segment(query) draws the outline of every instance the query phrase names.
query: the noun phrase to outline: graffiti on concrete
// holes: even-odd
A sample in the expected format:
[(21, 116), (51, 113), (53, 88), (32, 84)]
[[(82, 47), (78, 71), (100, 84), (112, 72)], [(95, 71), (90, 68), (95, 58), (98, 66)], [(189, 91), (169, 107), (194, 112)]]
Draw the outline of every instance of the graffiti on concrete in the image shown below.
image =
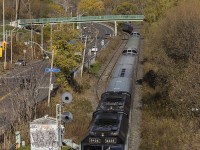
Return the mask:
[(58, 130), (57, 126), (53, 125), (55, 126), (49, 125), (34, 125), (36, 126), (31, 126), (31, 130), (30, 134), (31, 138), (31, 148), (37, 150), (39, 150), (41, 148), (44, 150), (56, 150), (54, 149), (58, 148)]

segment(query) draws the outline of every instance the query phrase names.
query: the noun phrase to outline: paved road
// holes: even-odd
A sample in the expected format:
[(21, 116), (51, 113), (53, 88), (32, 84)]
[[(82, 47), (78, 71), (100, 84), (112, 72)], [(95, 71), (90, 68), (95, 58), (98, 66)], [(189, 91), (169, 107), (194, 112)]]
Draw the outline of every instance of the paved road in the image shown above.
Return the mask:
[[(91, 39), (87, 43), (86, 53), (85, 60), (86, 65), (88, 62), (89, 58), (91, 59), (98, 53), (102, 50), (102, 48), (106, 46), (106, 45), (109, 41), (109, 39), (107, 38), (105, 38), (107, 33), (108, 34), (113, 35), (113, 29), (110, 27), (104, 24), (96, 23), (93, 23), (89, 24), (85, 24), (84, 27), (88, 27), (86, 29), (82, 29), (83, 33), (83, 35), (90, 35)], [(91, 52), (91, 49), (93, 46), (97, 46), (98, 50), (98, 52), (97, 53), (93, 52)], [(103, 46), (102, 44), (102, 39), (104, 42)]]
[[(49, 73), (45, 73), (45, 68), (50, 68), (50, 64), (47, 60), (43, 61), (40, 60), (29, 63), (28, 62), (27, 66), (18, 66), (13, 69), (12, 69), (5, 75), (0, 77), (0, 87), (1, 85), (0, 92), (0, 127), (1, 127), (9, 123), (10, 120), (15, 120), (16, 118), (15, 119), (16, 110), (22, 108), (19, 104), (19, 100), (23, 105), (25, 102), (25, 100), (31, 104), (33, 100), (38, 102), (46, 98), (47, 98), (48, 92), (48, 88), (44, 88), (49, 86)], [(106, 33), (108, 33), (112, 34), (114, 32), (109, 28), (105, 28), (105, 26), (98, 24), (94, 23), (96, 24), (89, 24), (88, 27), (89, 29), (90, 27), (90, 31), (86, 30), (86, 33), (90, 34), (91, 38), (91, 42), (89, 43), (87, 49), (91, 48), (95, 44), (97, 45), (99, 49), (101, 49), (103, 45), (99, 44), (104, 38)], [(106, 40), (105, 38), (105, 44), (108, 42), (107, 38)], [(38, 92), (33, 92), (33, 91), (37, 91)]]
[[(27, 66), (18, 66), (8, 72), (9, 73), (5, 76), (0, 77), (0, 83), (2, 88), (0, 90), (1, 95), (0, 100), (0, 127), (6, 124), (11, 120), (15, 120), (15, 118), (16, 110), (22, 108), (20, 107), (18, 102), (24, 102), (29, 100), (31, 104), (32, 100), (33, 102), (33, 96), (35, 99), (35, 101), (40, 101), (46, 97), (48, 93), (48, 89), (40, 89), (40, 87), (48, 87), (49, 83), (49, 73), (45, 73), (45, 68), (50, 67), (50, 63), (47, 61), (35, 61), (35, 62), (27, 64)], [(35, 93), (39, 93), (36, 96)], [(33, 91), (37, 91), (38, 92), (33, 92)]]

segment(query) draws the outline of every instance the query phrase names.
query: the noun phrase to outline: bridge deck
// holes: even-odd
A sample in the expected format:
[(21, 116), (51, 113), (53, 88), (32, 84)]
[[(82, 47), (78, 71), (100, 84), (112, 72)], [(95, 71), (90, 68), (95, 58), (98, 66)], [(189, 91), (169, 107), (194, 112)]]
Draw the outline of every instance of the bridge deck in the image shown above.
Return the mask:
[(48, 18), (30, 19), (19, 19), (18, 21), (18, 25), (24, 26), (32, 24), (39, 24), (56, 23), (71, 23), (92, 22), (103, 22), (120, 21), (143, 21), (144, 19), (144, 15), (108, 15), (106, 16), (84, 16), (61, 18)]

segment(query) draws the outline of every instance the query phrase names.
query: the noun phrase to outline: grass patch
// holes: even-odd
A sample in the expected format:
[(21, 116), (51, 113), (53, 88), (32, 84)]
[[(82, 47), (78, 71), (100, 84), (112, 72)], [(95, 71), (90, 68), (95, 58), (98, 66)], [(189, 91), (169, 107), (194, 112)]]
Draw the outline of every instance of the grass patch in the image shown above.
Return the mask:
[(93, 64), (92, 63), (90, 70), (91, 73), (97, 75), (99, 70), (100, 70), (101, 66), (102, 65), (98, 62), (97, 62)]

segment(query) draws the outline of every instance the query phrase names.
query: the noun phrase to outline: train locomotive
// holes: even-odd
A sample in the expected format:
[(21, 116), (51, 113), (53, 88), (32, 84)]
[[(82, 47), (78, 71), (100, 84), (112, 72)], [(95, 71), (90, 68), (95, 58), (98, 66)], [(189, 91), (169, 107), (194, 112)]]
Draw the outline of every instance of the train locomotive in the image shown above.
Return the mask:
[(130, 116), (131, 106), (132, 103), (131, 96), (133, 88), (133, 81), (135, 81), (137, 53), (139, 49), (140, 40), (140, 36), (135, 35), (131, 35), (129, 38), (127, 43), (112, 73), (111, 78), (107, 86), (106, 92), (101, 95), (101, 99), (93, 115), (89, 130), (85, 138), (81, 142), (81, 150), (128, 150), (128, 132)]

